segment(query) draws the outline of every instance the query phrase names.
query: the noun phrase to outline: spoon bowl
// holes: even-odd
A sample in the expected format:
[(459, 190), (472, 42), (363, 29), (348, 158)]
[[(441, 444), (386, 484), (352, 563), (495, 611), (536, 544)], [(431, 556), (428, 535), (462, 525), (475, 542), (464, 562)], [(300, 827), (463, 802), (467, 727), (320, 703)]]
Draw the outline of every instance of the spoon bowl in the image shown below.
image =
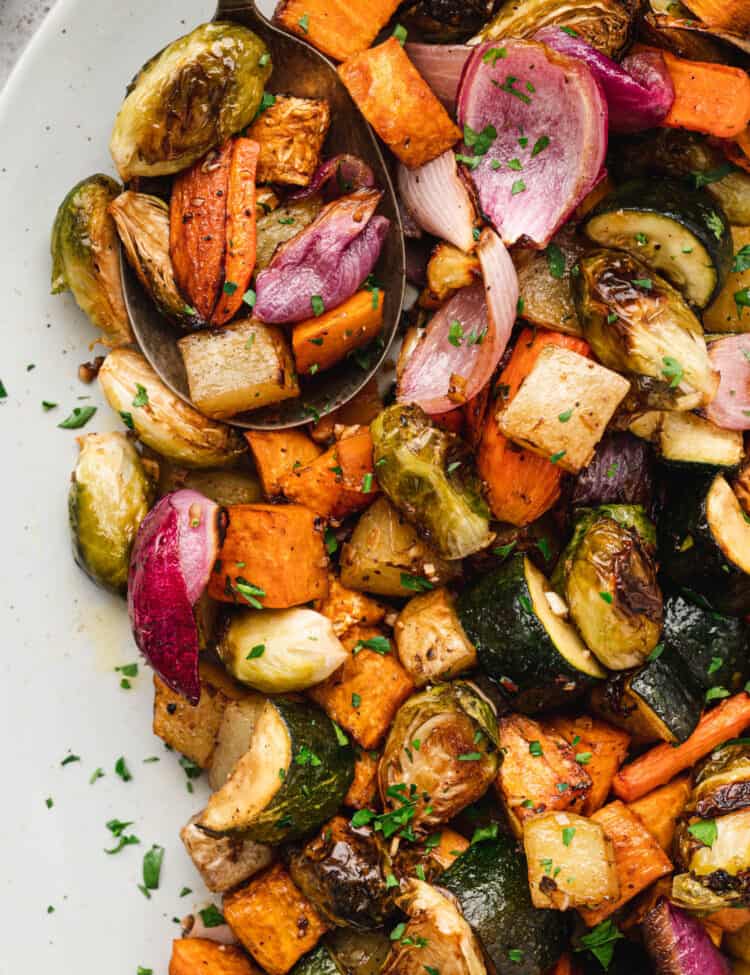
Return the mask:
[[(372, 168), (378, 188), (384, 191), (378, 212), (390, 219), (390, 229), (374, 273), (384, 293), (384, 320), (377, 353), (369, 356), (364, 369), (350, 356), (333, 368), (305, 379), (301, 397), (230, 418), (227, 422), (243, 429), (273, 430), (298, 426), (343, 406), (365, 385), (383, 363), (397, 331), (405, 292), (405, 252), (402, 226), (395, 194), (388, 170), (374, 134), (356, 107), (331, 62), (306, 42), (275, 27), (258, 11), (253, 0), (220, 0), (214, 20), (238, 22), (261, 36), (271, 54), (274, 69), (267, 85), (271, 91), (300, 97), (328, 99), (331, 111), (331, 125), (324, 148), (324, 158), (344, 153), (358, 156)], [(159, 376), (176, 395), (190, 404), (187, 377), (177, 341), (184, 334), (160, 314), (123, 256), (122, 265), (124, 297), (133, 332), (140, 349)]]

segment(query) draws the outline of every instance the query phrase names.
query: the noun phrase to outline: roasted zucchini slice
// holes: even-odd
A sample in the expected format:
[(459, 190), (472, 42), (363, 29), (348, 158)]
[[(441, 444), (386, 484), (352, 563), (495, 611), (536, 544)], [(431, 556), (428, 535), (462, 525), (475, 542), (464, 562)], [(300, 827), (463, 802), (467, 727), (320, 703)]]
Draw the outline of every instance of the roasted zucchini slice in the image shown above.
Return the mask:
[(688, 301), (702, 309), (720, 292), (732, 264), (732, 237), (728, 219), (719, 205), (703, 190), (693, 189), (680, 181), (669, 179), (637, 179), (624, 184), (604, 199), (594, 210), (585, 225), (585, 232), (597, 244), (627, 251), (664, 276), (683, 292)]
[(267, 700), (253, 721), (246, 726), (251, 729), (245, 752), (235, 764), (226, 781), (211, 797), (198, 822), (201, 827), (216, 833), (241, 831), (249, 838), (260, 842), (275, 843), (300, 838), (321, 825), (338, 810), (353, 779), (354, 755), (344, 736), (325, 713), (312, 703), (301, 703), (288, 697), (276, 697)]
[(694, 413), (686, 412), (665, 411), (648, 413), (639, 418), (631, 429), (639, 435), (642, 430), (655, 445), (662, 460), (666, 463), (696, 471), (720, 468), (733, 469), (738, 467), (744, 456), (743, 436), (741, 432), (721, 428)]
[(468, 637), (477, 648), (480, 667), (503, 687), (519, 710), (532, 713), (572, 701), (596, 679), (605, 677), (605, 673), (591, 652), (584, 644), (573, 626), (564, 619), (566, 606), (552, 591), (552, 586), (528, 558), (518, 553), (495, 571), (485, 575), (462, 593), (457, 604), (459, 618)]

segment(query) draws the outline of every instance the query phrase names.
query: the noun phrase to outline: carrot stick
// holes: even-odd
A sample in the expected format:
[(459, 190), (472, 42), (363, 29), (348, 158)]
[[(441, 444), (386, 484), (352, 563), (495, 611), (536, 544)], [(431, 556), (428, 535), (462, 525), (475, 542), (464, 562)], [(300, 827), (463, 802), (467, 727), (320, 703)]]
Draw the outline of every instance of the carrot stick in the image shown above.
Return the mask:
[(725, 700), (715, 709), (703, 715), (695, 731), (685, 742), (676, 747), (666, 744), (659, 745), (622, 768), (613, 781), (613, 792), (624, 801), (630, 803), (666, 783), (727, 740), (737, 736), (750, 724), (750, 697), (745, 691)]
[(311, 374), (331, 368), (352, 351), (369, 344), (382, 329), (384, 296), (381, 289), (372, 292), (362, 291), (356, 293), (342, 304), (318, 316), (295, 325), (292, 331), (292, 344), (297, 370), (300, 375)]
[[(553, 506), (559, 498), (563, 471), (546, 457), (542, 457), (512, 443), (501, 433), (495, 417), (497, 404), (490, 402), (479, 445), (477, 460), (479, 474), (487, 484), (491, 509), (496, 519), (518, 526), (525, 526), (538, 518)], [(520, 334), (512, 354), (497, 383), (497, 388), (506, 403), (512, 399), (533, 367), (542, 349), (548, 345), (557, 345), (587, 356), (590, 348), (583, 340), (556, 332), (541, 330), (535, 332), (526, 327)]]
[(674, 86), (675, 94), (674, 102), (666, 118), (662, 124), (667, 127), (683, 128), (708, 134), (721, 138), (732, 138), (741, 134), (747, 127), (750, 120), (750, 77), (743, 69), (715, 63), (690, 61), (678, 57), (666, 51), (661, 51)]
[(234, 141), (229, 176), (226, 228), (226, 256), (224, 286), (211, 321), (215, 325), (223, 325), (233, 318), (242, 305), (244, 296), (250, 283), (256, 260), (256, 193), (255, 180), (260, 148), (258, 142), (245, 138), (238, 138)]
[(232, 149), (231, 140), (219, 150), (211, 153), (175, 178), (170, 203), (170, 253), (177, 285), (204, 320), (209, 320), (216, 304), (221, 287), (226, 243), (225, 239), (228, 183)]

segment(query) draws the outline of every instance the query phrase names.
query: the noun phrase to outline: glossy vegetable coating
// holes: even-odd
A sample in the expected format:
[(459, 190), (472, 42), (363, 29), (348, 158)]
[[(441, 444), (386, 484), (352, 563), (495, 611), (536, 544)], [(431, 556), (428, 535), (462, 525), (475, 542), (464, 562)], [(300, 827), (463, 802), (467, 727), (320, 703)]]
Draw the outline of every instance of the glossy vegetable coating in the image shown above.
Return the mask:
[(93, 433), (80, 438), (80, 453), (73, 475), (69, 495), (69, 515), (76, 561), (95, 582), (116, 592), (124, 593), (126, 589), (130, 552), (136, 533), (153, 500), (153, 489), (134, 446), (123, 433)]
[(265, 44), (251, 31), (235, 23), (214, 22), (205, 24), (172, 43), (146, 63), (134, 80), (116, 120), (110, 144), (112, 155), (123, 181), (135, 177), (173, 174), (187, 167), (224, 140), (250, 123), (259, 107), (265, 83), (273, 68)]
[(114, 347), (128, 343), (132, 338), (120, 282), (120, 257), (115, 226), (108, 208), (122, 188), (108, 176), (97, 174), (81, 181), (70, 190), (58, 209), (51, 235), (52, 272), (51, 287), (53, 295), (70, 290), (79, 306), (102, 333), (105, 344)]
[(458, 559), (484, 548), (489, 542), (489, 512), (482, 498), (480, 483), (475, 472), (472, 456), (466, 445), (456, 436), (437, 428), (419, 407), (395, 405), (383, 411), (371, 425), (378, 483), (391, 501), (415, 526), (420, 535), (446, 559)]

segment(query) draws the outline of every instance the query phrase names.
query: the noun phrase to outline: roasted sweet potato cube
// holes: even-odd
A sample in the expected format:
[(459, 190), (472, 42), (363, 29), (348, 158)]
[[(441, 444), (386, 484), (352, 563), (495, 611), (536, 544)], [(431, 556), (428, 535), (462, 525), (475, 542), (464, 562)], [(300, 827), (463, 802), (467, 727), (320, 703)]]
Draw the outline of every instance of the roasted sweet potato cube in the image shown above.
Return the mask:
[(341, 61), (358, 52), (367, 49), (395, 12), (401, 0), (370, 0), (365, 4), (361, 3), (355, 4), (348, 0), (281, 0), (277, 7), (274, 20), (287, 30), (298, 35), (332, 58)]
[(260, 608), (287, 608), (325, 597), (328, 587), (328, 560), (325, 550), (321, 520), (310, 509), (300, 505), (276, 505), (254, 504), (227, 507), (226, 534), (209, 583), (209, 595), (219, 601)]
[(359, 291), (344, 303), (322, 314), (295, 325), (292, 332), (292, 348), (299, 375), (311, 375), (330, 368), (356, 350), (368, 345), (382, 331), (384, 292), (379, 289), (371, 292)]
[(248, 136), (260, 145), (257, 175), (258, 182), (307, 186), (319, 165), (321, 151), (330, 123), (330, 107), (325, 99), (289, 97), (277, 95), (273, 104), (263, 111), (249, 129)]
[(414, 66), (399, 41), (392, 37), (386, 42), (352, 57), (339, 67), (339, 74), (361, 112), (398, 158), (409, 168), (419, 167), (443, 154), (461, 138), (461, 132), (451, 120), (445, 109)]
[(357, 809), (363, 809), (372, 806), (375, 800), (377, 791), (377, 774), (379, 755), (375, 752), (361, 750), (355, 761), (354, 778), (350, 787), (344, 799), (344, 805)]
[(590, 818), (601, 825), (614, 846), (615, 862), (620, 892), (619, 898), (614, 902), (595, 910), (580, 909), (580, 913), (587, 926), (594, 927), (661, 877), (671, 872), (674, 867), (656, 840), (646, 828), (638, 816), (617, 799), (594, 813)]
[(466, 635), (455, 611), (453, 598), (446, 588), (438, 589), (416, 596), (405, 605), (395, 623), (394, 635), (398, 650), (399, 659), (417, 686), (421, 687), (433, 680), (447, 680), (476, 666), (477, 660), (476, 650)]
[(290, 348), (281, 329), (248, 319), (222, 328), (191, 333), (177, 341), (185, 365), (191, 400), (200, 411), (210, 417), (221, 419), (298, 396), (300, 392)]
[(628, 733), (598, 719), (585, 715), (575, 717), (566, 715), (552, 717), (543, 723), (565, 739), (584, 763), (586, 770), (592, 781), (591, 789), (582, 807), (582, 814), (590, 815), (604, 805), (610, 793), (613, 779), (626, 757), (630, 743), (630, 737)]
[(324, 444), (329, 442), (333, 439), (335, 434), (344, 428), (354, 426), (368, 426), (383, 408), (376, 377), (370, 381), (357, 393), (355, 397), (343, 406), (325, 416), (313, 427), (311, 435), (315, 442)]
[(367, 428), (348, 433), (333, 447), (307, 466), (294, 469), (281, 478), (282, 491), (289, 500), (305, 504), (323, 518), (341, 520), (348, 515), (368, 506), (375, 498), (379, 490), (374, 471), (372, 439)]
[(499, 742), (503, 757), (495, 784), (496, 789), (511, 826), (519, 838), (523, 833), (523, 821), (553, 810), (567, 810), (579, 812), (591, 788), (591, 779), (583, 766), (576, 761), (575, 754), (570, 745), (554, 731), (547, 730), (537, 721), (518, 714), (511, 714), (499, 720)]
[(295, 885), (286, 869), (280, 864), (276, 864), (251, 881), (249, 885), (224, 898), (224, 917), (237, 938), (269, 975), (285, 975), (303, 955), (312, 949), (328, 928), (313, 906)]
[(232, 945), (224, 945), (211, 940), (200, 938), (187, 938), (174, 941), (169, 967), (169, 975), (262, 975), (257, 968), (238, 946)]
[(201, 696), (198, 706), (191, 706), (183, 696), (171, 690), (158, 676), (154, 674), (154, 689), (153, 732), (176, 751), (184, 755), (203, 769), (210, 765), (216, 742), (216, 738), (226, 706), (232, 700), (240, 700), (247, 695), (246, 690), (232, 680), (223, 668), (204, 660), (200, 662)]
[(344, 587), (336, 575), (330, 573), (328, 593), (326, 597), (316, 603), (315, 609), (331, 621), (336, 634), (340, 639), (354, 627), (373, 627), (382, 622), (386, 615), (386, 607), (363, 593)]
[(383, 636), (383, 632), (371, 627), (353, 627), (341, 641), (351, 655), (341, 668), (325, 681), (310, 690), (309, 695), (365, 749), (377, 748), (387, 732), (397, 710), (415, 688), (411, 680), (396, 658), (392, 646), (390, 652), (382, 654), (361, 645), (366, 641)]
[(629, 810), (637, 815), (665, 852), (671, 849), (677, 820), (683, 812), (687, 804), (691, 789), (689, 775), (684, 773), (665, 785), (656, 789), (627, 806)]
[(479, 260), (475, 255), (468, 254), (453, 245), (442, 242), (436, 247), (431, 256), (427, 268), (427, 284), (430, 301), (436, 302), (438, 306), (458, 290), (472, 285), (481, 275)]
[(282, 431), (246, 431), (245, 436), (253, 454), (264, 492), (267, 498), (274, 498), (281, 494), (281, 478), (295, 468), (305, 466), (315, 460), (322, 452), (303, 430), (291, 429)]

